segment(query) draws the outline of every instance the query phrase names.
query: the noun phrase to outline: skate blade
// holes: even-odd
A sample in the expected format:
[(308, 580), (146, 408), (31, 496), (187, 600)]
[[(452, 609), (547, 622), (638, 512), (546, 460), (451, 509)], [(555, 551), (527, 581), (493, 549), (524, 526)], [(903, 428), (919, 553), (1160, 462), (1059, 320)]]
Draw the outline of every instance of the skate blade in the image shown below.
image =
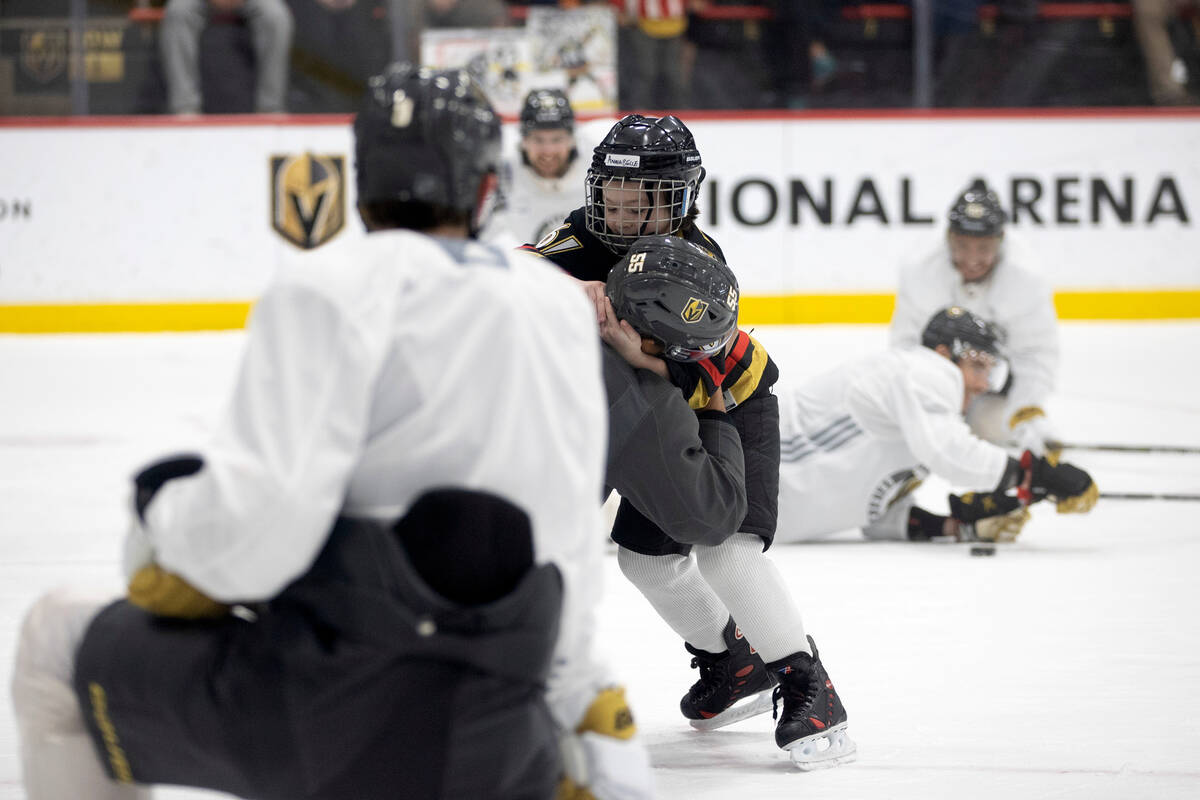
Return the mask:
[(857, 755), (857, 745), (847, 736), (845, 722), (826, 731), (794, 741), (784, 748), (788, 752), (793, 765), (802, 771), (810, 771), (835, 767), (855, 760)]
[(768, 688), (756, 694), (744, 698), (718, 715), (707, 719), (689, 720), (690, 725), (695, 729), (701, 731), (712, 731), (772, 710), (772, 688)]

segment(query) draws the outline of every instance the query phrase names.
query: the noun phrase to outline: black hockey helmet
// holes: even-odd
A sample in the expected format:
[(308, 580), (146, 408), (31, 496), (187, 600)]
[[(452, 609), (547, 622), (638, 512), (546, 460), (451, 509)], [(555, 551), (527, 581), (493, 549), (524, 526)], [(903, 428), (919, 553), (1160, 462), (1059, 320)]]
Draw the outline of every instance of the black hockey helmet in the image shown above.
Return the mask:
[(370, 79), (362, 107), (354, 122), (357, 192), (360, 203), (395, 202), (425, 204), (469, 213), (472, 231), (480, 229), (489, 211), (500, 161), (500, 120), (479, 85), (465, 70), (434, 70), (397, 62)]
[[(586, 180), (586, 225), (588, 230), (615, 253), (624, 254), (633, 242), (645, 235), (674, 233), (679, 230), (695, 203), (705, 173), (693, 136), (681, 120), (674, 116), (656, 118), (633, 114), (618, 121), (595, 149)], [(630, 213), (633, 221), (614, 222), (612, 229), (606, 222), (605, 189), (628, 190), (620, 206)]]
[(945, 344), (955, 361), (972, 352), (991, 355), (995, 360), (1000, 358), (1003, 335), (997, 326), (984, 320), (968, 310), (958, 306), (951, 306), (940, 310), (931, 317), (922, 334), (921, 345), (932, 349)]
[(533, 130), (564, 129), (569, 132), (574, 132), (574, 114), (566, 93), (560, 89), (533, 89), (526, 95), (520, 114), (520, 132), (523, 137)]
[(634, 241), (627, 254), (610, 270), (605, 290), (618, 318), (626, 320), (641, 336), (653, 338), (664, 346), (664, 356), (676, 361), (698, 361), (720, 353), (737, 332), (739, 292), (735, 275), (721, 259), (705, 248), (676, 236), (660, 235)]
[(949, 230), (954, 233), (969, 236), (988, 237), (1002, 235), (1007, 216), (1001, 206), (997, 194), (989, 188), (982, 179), (977, 179), (958, 197), (948, 214)]

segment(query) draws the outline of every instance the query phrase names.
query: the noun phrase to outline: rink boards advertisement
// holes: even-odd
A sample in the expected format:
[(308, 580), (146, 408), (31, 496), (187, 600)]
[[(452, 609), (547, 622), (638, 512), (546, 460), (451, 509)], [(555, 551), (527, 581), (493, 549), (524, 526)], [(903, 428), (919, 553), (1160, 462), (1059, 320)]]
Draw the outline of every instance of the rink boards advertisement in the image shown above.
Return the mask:
[[(1081, 319), (1200, 318), (1200, 112), (1170, 114), (924, 115), (684, 115), (700, 147), (707, 173), (699, 197), (700, 225), (719, 242), (742, 283), (744, 324), (804, 322), (887, 322), (899, 267), (939, 246), (944, 236), (946, 212), (957, 194), (977, 176), (997, 190), (1010, 217), (1005, 247), (1008, 256), (1041, 273), (1055, 289), (1060, 317)], [(239, 326), (272, 274), (298, 259), (330, 259), (364, 234), (355, 210), (352, 137), (346, 117), (283, 117), (272, 119), (210, 118), (190, 122), (122, 119), (78, 121), (0, 121), (0, 331), (215, 329)]]

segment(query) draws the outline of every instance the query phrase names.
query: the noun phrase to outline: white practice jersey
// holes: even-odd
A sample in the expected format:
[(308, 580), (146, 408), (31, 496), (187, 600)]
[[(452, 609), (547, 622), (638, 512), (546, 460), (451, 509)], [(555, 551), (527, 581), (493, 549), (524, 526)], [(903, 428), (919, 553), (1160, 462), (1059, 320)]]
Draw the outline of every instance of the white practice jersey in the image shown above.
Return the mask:
[(337, 514), (396, 519), (424, 492), (441, 486), (483, 490), (508, 499), (531, 516), (537, 563), (554, 563), (565, 577), (564, 615), (548, 696), (560, 723), (573, 728), (597, 689), (613, 682), (592, 657), (593, 613), (603, 568), (600, 500), (606, 445), (606, 406), (593, 313), (576, 284), (544, 260), (464, 240), (439, 239), (405, 231), (372, 233), (331, 260), (317, 252), (286, 268), (254, 307), (243, 361), (231, 401), (206, 451), (200, 473), (166, 483), (145, 510), (157, 561), (219, 601), (250, 601), (271, 597), (312, 565)]
[(780, 404), (781, 449), (778, 542), (817, 539), (846, 529), (865, 528), (880, 519), (896, 499), (931, 472), (967, 489), (993, 490), (1001, 481), (1009, 459), (1003, 450), (972, 435), (961, 415), (964, 388), (961, 370), (942, 356), (924, 347), (910, 350), (896, 349), (852, 361), (795, 386), (777, 386)]
[(1011, 368), (1012, 381), (1005, 404), (1004, 425), (1015, 411), (1028, 406), (1043, 407), (1054, 387), (1059, 359), (1057, 320), (1051, 289), (1043, 279), (1002, 256), (1000, 262), (983, 281), (967, 283), (953, 267), (947, 246), (942, 245), (936, 252), (902, 270), (890, 334), (892, 347), (919, 347), (922, 330), (936, 311), (951, 305), (958, 305), (999, 326), (1006, 335), (1004, 349)]
[(519, 136), (511, 142), (506, 136), (505, 152), (509, 154), (505, 161), (502, 185), (505, 205), (493, 218), (484, 234), (485, 238), (503, 247), (517, 247), (538, 242), (550, 231), (560, 226), (568, 215), (585, 203), (585, 180), (594, 146), (611, 126), (612, 120), (592, 120), (577, 127), (575, 134), (577, 154), (562, 177), (544, 179), (522, 159)]

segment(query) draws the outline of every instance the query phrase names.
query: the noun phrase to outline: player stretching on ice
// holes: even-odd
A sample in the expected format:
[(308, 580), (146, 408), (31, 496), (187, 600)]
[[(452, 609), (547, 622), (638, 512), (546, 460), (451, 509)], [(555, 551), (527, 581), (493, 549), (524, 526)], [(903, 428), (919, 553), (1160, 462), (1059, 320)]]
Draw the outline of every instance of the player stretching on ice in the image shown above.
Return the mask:
[(22, 627), (12, 685), (28, 800), (125, 800), (148, 797), (148, 784), (186, 784), (264, 800), (392, 800), (396, 798), (546, 800), (554, 796), (644, 800), (652, 795), (649, 765), (621, 690), (593, 657), (591, 616), (601, 567), (601, 530), (596, 498), (604, 467), (604, 414), (598, 345), (588, 303), (577, 285), (541, 261), (474, 243), (497, 167), (500, 121), (468, 73), (397, 66), (372, 79), (354, 129), (359, 210), (369, 234), (351, 256), (281, 271), (255, 307), (229, 411), (202, 456), (170, 459), (139, 474), (127, 558), (129, 597), (105, 606), (57, 592), (38, 600)]
[[(782, 453), (780, 473), (780, 542), (820, 538), (846, 529), (859, 528), (868, 539), (927, 540), (941, 538), (1012, 541), (1030, 515), (1025, 505), (1048, 496), (1055, 500), (1060, 512), (1086, 512), (1095, 504), (1099, 491), (1087, 473), (1069, 464), (1054, 464), (1027, 451), (1020, 460), (1009, 457), (1003, 449), (974, 436), (963, 420), (963, 412), (977, 396), (986, 391), (1001, 352), (997, 329), (965, 309), (953, 307), (936, 312), (925, 324), (919, 349), (898, 349), (852, 361), (780, 393)], [(950, 498), (951, 516), (941, 516), (916, 507), (911, 492), (930, 471), (956, 485), (979, 490)]]
[(1011, 377), (976, 397), (967, 410), (967, 420), (976, 435), (1001, 445), (1014, 441), (1019, 451), (1029, 450), (1039, 457), (1055, 449), (1055, 439), (1043, 408), (1054, 387), (1059, 359), (1057, 320), (1052, 294), (1044, 279), (1014, 261), (1004, 243), (1005, 214), (995, 193), (982, 181), (976, 181), (957, 198), (949, 213), (945, 242), (923, 260), (902, 269), (890, 331), (892, 347), (918, 347), (925, 324), (935, 312), (949, 306), (963, 307), (996, 325), (1004, 336)]

